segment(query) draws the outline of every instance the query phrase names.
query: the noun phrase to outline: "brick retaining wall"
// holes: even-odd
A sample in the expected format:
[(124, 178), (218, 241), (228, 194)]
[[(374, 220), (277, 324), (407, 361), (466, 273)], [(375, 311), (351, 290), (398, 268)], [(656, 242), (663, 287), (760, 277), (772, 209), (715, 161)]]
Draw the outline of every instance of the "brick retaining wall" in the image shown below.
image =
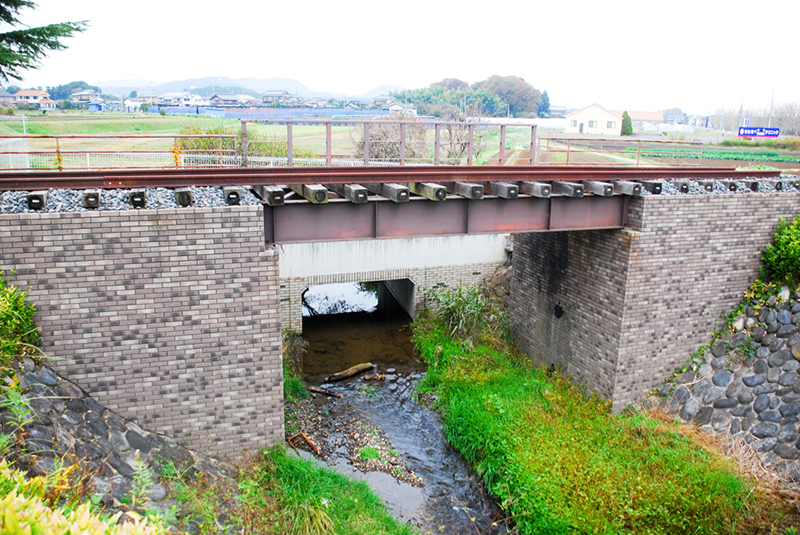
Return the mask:
[(261, 206), (232, 207), (54, 213), (30, 213), (0, 216), (0, 267), (16, 270), (9, 280), (28, 292), (37, 309), (37, 321), (43, 332), (43, 350), (54, 359), (49, 365), (87, 390), (100, 402), (151, 431), (171, 435), (185, 446), (232, 458), (283, 438), (283, 423), (278, 254), (264, 244)]
[[(698, 346), (708, 341), (721, 315), (733, 309), (758, 273), (761, 251), (771, 239), (779, 218), (791, 218), (800, 213), (800, 193), (764, 194), (651, 196), (631, 199), (628, 230), (516, 235), (511, 296), (511, 316), (521, 348), (541, 363), (564, 366), (577, 382), (584, 382), (600, 394), (613, 399), (615, 410), (644, 397), (650, 389), (682, 365)], [(553, 313), (558, 303), (565, 313), (559, 320)]]

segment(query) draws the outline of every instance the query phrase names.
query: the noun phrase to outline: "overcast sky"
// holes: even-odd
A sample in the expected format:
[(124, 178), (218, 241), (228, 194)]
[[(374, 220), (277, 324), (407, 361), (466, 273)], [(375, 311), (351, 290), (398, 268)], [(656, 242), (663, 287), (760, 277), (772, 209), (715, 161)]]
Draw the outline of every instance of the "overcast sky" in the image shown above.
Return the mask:
[(776, 103), (800, 100), (800, 71), (796, 58), (800, 4), (798, 0), (747, 1), (673, 0), (669, 2), (573, 0), (483, 2), (426, 0), (384, 1), (211, 1), (139, 0), (125, 3), (105, 0), (37, 0), (38, 8), (21, 12), (22, 21), (31, 26), (64, 21), (89, 20), (90, 29), (66, 41), (69, 50), (54, 52), (18, 86), (58, 85), (81, 79), (91, 83), (137, 79), (161, 82), (208, 76), (296, 79), (312, 90), (358, 95), (384, 83), (418, 89), (447, 77), (474, 83), (494, 74), (520, 76), (541, 91), (547, 90), (552, 104), (579, 107), (596, 102), (610, 109), (648, 111), (678, 107), (689, 113), (708, 114), (720, 107), (768, 107), (774, 90)]

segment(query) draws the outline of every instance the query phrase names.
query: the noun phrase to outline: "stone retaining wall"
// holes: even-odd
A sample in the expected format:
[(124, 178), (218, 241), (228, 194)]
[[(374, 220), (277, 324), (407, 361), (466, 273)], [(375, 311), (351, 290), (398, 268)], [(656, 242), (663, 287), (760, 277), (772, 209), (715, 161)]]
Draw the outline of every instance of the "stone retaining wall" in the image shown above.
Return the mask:
[(800, 470), (796, 464), (785, 462), (800, 460), (800, 435), (798, 431), (800, 408), (800, 300), (776, 302), (774, 297), (762, 306), (748, 306), (732, 327), (732, 332), (726, 332), (691, 363), (686, 371), (664, 383), (645, 403), (648, 407), (661, 406), (712, 433), (730, 434), (733, 438), (740, 438), (760, 452), (763, 461), (793, 482), (800, 482)]
[(261, 206), (233, 206), (229, 207), (54, 213), (28, 213), (0, 216), (0, 266), (16, 271), (9, 280), (27, 292), (37, 307), (36, 321), (43, 331), (43, 350), (52, 358), (51, 367), (80, 386), (108, 408), (154, 432), (169, 435), (187, 447), (229, 457), (283, 439), (282, 381), (280, 335), (278, 255), (265, 246)]
[[(634, 401), (640, 401), (656, 385), (684, 363), (688, 355), (708, 338), (721, 315), (733, 309), (758, 273), (761, 250), (771, 239), (779, 218), (793, 218), (800, 210), (800, 192), (738, 195), (693, 195), (649, 196), (630, 199), (629, 229), (515, 235), (510, 312), (520, 347), (539, 362), (565, 367), (567, 373), (610, 399), (617, 410)], [(555, 315), (557, 306), (562, 316)]]

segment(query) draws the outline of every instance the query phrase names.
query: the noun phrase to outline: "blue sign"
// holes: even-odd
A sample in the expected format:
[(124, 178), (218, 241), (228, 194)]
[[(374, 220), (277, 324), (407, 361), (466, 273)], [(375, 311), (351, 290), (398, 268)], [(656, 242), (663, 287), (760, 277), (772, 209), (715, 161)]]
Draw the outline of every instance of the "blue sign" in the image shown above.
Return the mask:
[(779, 128), (748, 127), (747, 127), (740, 127), (738, 131), (738, 137), (778, 137), (780, 132)]

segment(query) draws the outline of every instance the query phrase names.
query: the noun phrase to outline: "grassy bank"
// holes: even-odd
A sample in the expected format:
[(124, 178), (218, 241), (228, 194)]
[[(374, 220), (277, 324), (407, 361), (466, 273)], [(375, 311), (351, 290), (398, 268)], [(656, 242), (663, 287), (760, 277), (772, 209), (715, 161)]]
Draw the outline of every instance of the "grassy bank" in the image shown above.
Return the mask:
[(506, 334), (504, 314), (482, 299), (476, 291), (456, 291), (439, 293), (440, 313), (416, 320), (414, 340), (430, 369), (420, 394), (435, 390), (449, 440), (477, 469), (522, 534), (590, 533), (594, 534), (767, 533), (785, 519), (786, 510), (773, 504), (752, 482), (738, 475), (736, 467), (723, 457), (694, 443), (691, 433), (671, 423), (660, 422), (639, 411), (617, 416), (610, 414), (606, 403), (589, 396), (556, 373), (550, 374), (515, 354)]
[(277, 449), (266, 453), (239, 481), (240, 502), (244, 505), (240, 513), (243, 531), (249, 534), (268, 533), (366, 535), (390, 534), (410, 535), (414, 533), (410, 528), (397, 522), (388, 512), (379, 499), (371, 491), (366, 483), (353, 481), (327, 468), (322, 468), (310, 461), (287, 457), (282, 450)]

